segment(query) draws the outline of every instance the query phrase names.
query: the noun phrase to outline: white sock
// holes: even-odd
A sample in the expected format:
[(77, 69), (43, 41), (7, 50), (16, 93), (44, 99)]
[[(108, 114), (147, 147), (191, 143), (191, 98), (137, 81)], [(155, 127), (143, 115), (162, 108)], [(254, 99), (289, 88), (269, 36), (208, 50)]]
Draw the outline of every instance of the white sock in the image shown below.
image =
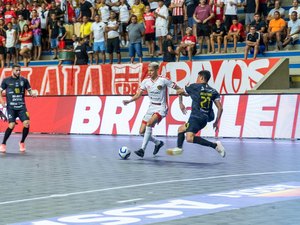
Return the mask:
[(142, 149), (145, 150), (150, 139), (152, 135), (152, 127), (148, 126), (147, 126), (145, 131), (142, 145)]
[(161, 144), (160, 143), (160, 141), (158, 139), (154, 138), (154, 137), (152, 134), (149, 140), (150, 141), (154, 143), (155, 143), (155, 145)]

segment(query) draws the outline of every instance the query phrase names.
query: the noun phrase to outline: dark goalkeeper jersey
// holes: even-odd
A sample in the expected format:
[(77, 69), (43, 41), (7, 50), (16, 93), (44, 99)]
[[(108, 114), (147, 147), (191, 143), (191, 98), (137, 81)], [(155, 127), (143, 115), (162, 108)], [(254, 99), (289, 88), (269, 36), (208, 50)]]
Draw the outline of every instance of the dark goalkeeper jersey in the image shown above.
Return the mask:
[(6, 90), (6, 94), (7, 106), (11, 109), (17, 110), (24, 109), (25, 107), (25, 94), (26, 90), (30, 90), (31, 88), (29, 82), (26, 78), (22, 77), (17, 78), (9, 77), (5, 78), (2, 82), (1, 87), (2, 90)]
[(212, 110), (213, 102), (218, 99), (220, 99), (220, 96), (218, 92), (207, 84), (202, 84), (194, 83), (187, 86), (185, 88), (185, 92), (189, 94), (192, 99), (192, 106), (191, 117), (202, 117), (204, 113), (205, 115), (209, 116), (209, 114)]

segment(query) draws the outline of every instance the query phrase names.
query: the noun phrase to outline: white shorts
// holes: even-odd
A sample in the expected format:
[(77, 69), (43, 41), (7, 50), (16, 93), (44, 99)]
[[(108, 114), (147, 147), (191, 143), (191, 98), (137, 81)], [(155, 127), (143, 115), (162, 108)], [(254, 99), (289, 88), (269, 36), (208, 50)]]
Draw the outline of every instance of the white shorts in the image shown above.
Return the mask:
[(147, 123), (154, 114), (157, 114), (159, 119), (158, 118), (158, 123), (165, 117), (166, 117), (168, 110), (168, 108), (164, 105), (155, 105), (151, 104), (148, 109), (145, 115), (144, 116), (143, 121), (141, 122), (146, 123)]
[(291, 36), (293, 40), (293, 42), (299, 39), (299, 34), (295, 34)]
[(166, 36), (168, 32), (167, 27), (156, 27), (155, 34), (156, 32), (156, 37), (162, 37)]
[(31, 50), (33, 45), (31, 44), (33, 43), (21, 43), (21, 45), (20, 49), (22, 49), (26, 47), (27, 48)]

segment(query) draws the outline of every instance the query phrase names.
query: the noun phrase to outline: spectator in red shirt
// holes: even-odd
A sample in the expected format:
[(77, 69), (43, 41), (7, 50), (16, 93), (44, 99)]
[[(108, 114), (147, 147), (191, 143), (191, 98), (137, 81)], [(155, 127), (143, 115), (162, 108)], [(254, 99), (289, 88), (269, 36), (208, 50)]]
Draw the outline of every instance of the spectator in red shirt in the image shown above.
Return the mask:
[(193, 33), (192, 28), (188, 27), (186, 30), (186, 34), (183, 38), (179, 46), (177, 47), (176, 52), (176, 61), (178, 62), (180, 57), (180, 53), (182, 53), (184, 55), (188, 55), (189, 61), (192, 61), (192, 56), (195, 55), (196, 51), (196, 46), (197, 38), (193, 35), (191, 34)]
[(224, 38), (224, 53), (227, 53), (227, 49), (228, 41), (233, 41), (234, 45), (233, 51), (231, 52), (235, 53), (237, 52), (236, 47), (237, 49), (237, 44), (238, 40), (240, 42), (244, 41), (245, 37), (245, 32), (242, 24), (238, 22), (238, 20), (237, 19), (233, 19), (232, 22), (233, 23), (230, 28), (228, 33)]
[(8, 2), (8, 4), (6, 4), (6, 10), (4, 14), (5, 24), (9, 23), (9, 21), (10, 23), (13, 17), (15, 18), (17, 17), (15, 11), (11, 10), (11, 6)]
[(144, 19), (145, 33), (145, 42), (147, 43), (149, 54), (152, 58), (154, 56), (155, 42), (155, 16), (153, 12), (151, 12), (150, 6), (146, 6), (145, 9)]
[(20, 55), (23, 56), (24, 64), (24, 66), (28, 66), (28, 65), (30, 61), (32, 45), (32, 39), (33, 35), (31, 30), (30, 30), (28, 25), (26, 24), (25, 24), (22, 31), (19, 36), (19, 40), (21, 44), (21, 46)]

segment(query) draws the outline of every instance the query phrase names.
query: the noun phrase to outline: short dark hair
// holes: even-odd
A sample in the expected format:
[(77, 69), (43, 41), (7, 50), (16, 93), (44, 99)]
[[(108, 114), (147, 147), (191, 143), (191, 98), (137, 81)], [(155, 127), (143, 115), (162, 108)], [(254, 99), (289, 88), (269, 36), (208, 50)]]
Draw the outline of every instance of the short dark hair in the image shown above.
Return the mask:
[(210, 79), (211, 77), (211, 75), (210, 71), (206, 70), (203, 70), (199, 72), (198, 75), (203, 77), (207, 83)]
[(12, 67), (12, 69), (16, 68), (20, 68), (21, 66), (18, 64), (13, 64)]

